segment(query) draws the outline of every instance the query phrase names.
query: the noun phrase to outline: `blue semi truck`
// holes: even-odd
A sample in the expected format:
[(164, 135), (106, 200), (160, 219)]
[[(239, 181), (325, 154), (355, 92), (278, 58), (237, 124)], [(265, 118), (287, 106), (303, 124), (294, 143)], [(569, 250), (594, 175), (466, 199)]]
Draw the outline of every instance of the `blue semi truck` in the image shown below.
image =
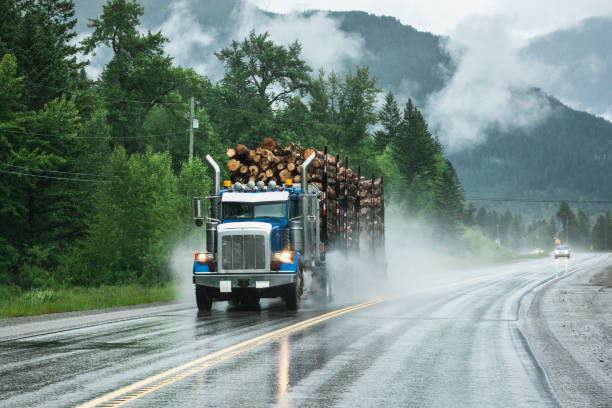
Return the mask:
[[(321, 189), (308, 182), (308, 170), (315, 157), (314, 153), (300, 165), (301, 185), (294, 185), (290, 179), (277, 182), (249, 181), (245, 183), (226, 181), (222, 184), (219, 166), (208, 154), (205, 159), (214, 170), (214, 195), (207, 197), (195, 197), (193, 203), (195, 224), (206, 229), (206, 250), (195, 254), (193, 273), (198, 310), (210, 311), (213, 301), (228, 301), (232, 303), (258, 303), (260, 298), (282, 297), (288, 310), (297, 310), (305, 290), (324, 299), (330, 299), (334, 292), (334, 274), (327, 268), (326, 255), (329, 248), (349, 250), (349, 234), (338, 234), (345, 239), (345, 244), (339, 245), (330, 242), (327, 226), (326, 198), (327, 192), (327, 171)], [(342, 215), (338, 206), (338, 216), (349, 217), (345, 207)], [(384, 229), (382, 234), (384, 254)], [(353, 215), (359, 217), (359, 210)], [(354, 196), (358, 200), (358, 192)]]

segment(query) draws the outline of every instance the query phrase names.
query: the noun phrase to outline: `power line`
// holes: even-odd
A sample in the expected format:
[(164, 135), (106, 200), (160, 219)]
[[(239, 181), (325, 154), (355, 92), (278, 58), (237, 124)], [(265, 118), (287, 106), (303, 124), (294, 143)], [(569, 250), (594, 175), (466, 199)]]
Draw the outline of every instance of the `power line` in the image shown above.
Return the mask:
[(109, 182), (106, 180), (102, 180), (74, 178), (59, 177), (53, 176), (40, 175), (18, 172), (8, 171), (4, 170), (0, 170), (0, 173), (32, 177), (48, 179), (67, 180), (71, 181), (88, 182), (100, 183), (101, 182)]
[(113, 140), (120, 139), (137, 139), (158, 137), (169, 136), (185, 136), (181, 133), (170, 133), (156, 134), (136, 136), (113, 136), (109, 137), (103, 136), (79, 136), (64, 134), (66, 135), (58, 134), (48, 134), (31, 132), (10, 130), (6, 129), (0, 129), (0, 132), (4, 132), (16, 134), (20, 134), (36, 136), (53, 137), (58, 137), (80, 139), (109, 139)]
[(612, 203), (612, 200), (578, 200), (566, 199), (548, 200), (517, 198), (493, 198), (473, 197), (469, 197), (465, 199), (468, 201), (479, 201), (502, 202), (512, 202), (535, 203), (558, 203), (564, 201), (569, 203), (588, 204), (608, 204)]
[[(178, 102), (163, 102), (154, 100), (150, 101), (137, 100), (131, 99), (125, 99), (108, 97), (104, 97), (99, 95), (91, 94), (86, 95), (97, 99), (106, 100), (117, 102), (122, 102), (137, 103), (149, 105), (155, 104), (162, 105), (179, 105), (183, 106), (186, 103)], [(25, 78), (25, 81), (33, 85), (50, 89), (67, 93), (78, 96), (83, 96), (82, 93), (73, 91), (68, 89), (51, 86), (38, 83)], [(83, 92), (92, 91), (92, 89), (88, 89), (81, 91)]]
[(67, 174), (71, 175), (97, 177), (102, 177), (101, 175), (88, 173), (81, 173), (61, 171), (54, 170), (48, 169), (41, 169), (23, 166), (14, 165), (6, 163), (0, 163), (1, 166), (5, 166), (10, 167), (24, 169), (28, 171), (46, 172), (62, 174)]

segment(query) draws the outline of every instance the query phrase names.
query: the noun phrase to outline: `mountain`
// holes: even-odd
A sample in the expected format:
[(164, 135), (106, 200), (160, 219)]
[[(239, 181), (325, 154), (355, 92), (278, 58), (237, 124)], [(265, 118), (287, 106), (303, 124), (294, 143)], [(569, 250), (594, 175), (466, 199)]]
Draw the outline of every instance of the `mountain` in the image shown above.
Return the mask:
[(580, 24), (566, 29), (556, 31), (533, 39), (523, 51), (523, 54), (552, 68), (553, 74), (540, 84), (534, 84), (542, 87), (546, 92), (551, 93), (573, 106), (612, 120), (612, 48), (609, 43), (612, 38), (612, 18), (597, 17), (583, 20)]
[[(612, 185), (606, 177), (612, 173), (612, 124), (591, 114), (571, 109), (549, 94), (569, 99), (566, 95), (579, 95), (586, 102), (602, 105), (612, 100), (612, 88), (608, 87), (612, 73), (607, 61), (598, 76), (584, 76), (586, 55), (611, 55), (606, 45), (608, 20), (593, 19), (584, 22), (581, 30), (557, 32), (533, 41), (523, 52), (551, 64), (566, 65), (568, 89), (574, 89), (571, 94), (563, 94), (563, 89), (523, 90), (516, 92), (511, 103), (521, 104), (522, 98), (537, 96), (548, 101), (550, 113), (545, 119), (531, 126), (497, 128), (493, 126), (487, 130), (487, 137), (480, 144), (449, 155), (465, 188), (467, 196), (512, 197), (547, 199), (612, 199)], [(403, 104), (409, 96), (416, 101), (417, 106), (426, 107), (427, 98), (444, 88), (455, 71), (455, 63), (442, 46), (447, 38), (419, 31), (391, 17), (377, 16), (358, 11), (321, 13), (316, 11), (286, 15), (265, 12), (240, 0), (184, 0), (170, 3), (160, 0), (139, 0), (146, 10), (141, 23), (144, 29), (163, 30), (177, 47), (169, 50), (179, 64), (205, 69), (214, 81), (221, 71), (213, 54), (235, 39), (241, 40), (251, 27), (270, 31), (274, 41), (293, 41), (295, 35), (302, 42), (305, 58), (316, 68), (330, 68), (315, 65), (322, 57), (335, 60), (334, 69), (346, 70), (357, 65), (368, 64), (384, 91), (392, 90)], [(77, 2), (78, 29), (80, 36), (87, 32), (86, 19), (98, 16), (101, 11), (100, 2)], [(486, 205), (499, 208), (507, 205), (492, 202)], [(184, 35), (184, 27), (189, 27), (190, 35)], [(181, 29), (174, 32), (177, 21)]]
[[(612, 172), (612, 123), (584, 112), (574, 110), (549, 96), (550, 112), (547, 118), (532, 128), (515, 130), (510, 134), (491, 128), (487, 141), (470, 149), (453, 153), (449, 157), (459, 173), (468, 196), (476, 197), (523, 198), (535, 200), (599, 200), (612, 198), (612, 184), (609, 179)], [(517, 210), (535, 216), (550, 216), (550, 211), (558, 209), (558, 202), (549, 203), (525, 204), (511, 202), (507, 203), (497, 203), (496, 208)], [(593, 213), (600, 211), (607, 206), (593, 204), (579, 206)]]

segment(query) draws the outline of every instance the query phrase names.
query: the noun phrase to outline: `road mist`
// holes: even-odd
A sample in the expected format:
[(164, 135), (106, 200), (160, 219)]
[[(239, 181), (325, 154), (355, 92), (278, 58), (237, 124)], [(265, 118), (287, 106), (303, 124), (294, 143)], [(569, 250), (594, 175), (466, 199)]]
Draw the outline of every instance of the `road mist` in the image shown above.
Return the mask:
[[(345, 254), (337, 252), (328, 254), (328, 266), (335, 279), (335, 288), (334, 303), (341, 304), (394, 295), (416, 289), (428, 287), (455, 279), (462, 274), (461, 270), (465, 270), (472, 266), (483, 265), (482, 259), (475, 256), (473, 252), (466, 249), (466, 242), (461, 239), (451, 240), (444, 237), (436, 239), (432, 226), (416, 219), (394, 214), (386, 217), (386, 238), (384, 254), (379, 251), (375, 253), (364, 247), (361, 251)], [(362, 247), (365, 240), (361, 239)]]
[(195, 304), (194, 285), (192, 279), (192, 274), (194, 258), (195, 253), (199, 251), (205, 251), (205, 240), (201, 231), (196, 229), (196, 231), (184, 237), (176, 243), (171, 253), (170, 260), (170, 269), (172, 277), (178, 288), (177, 299), (183, 302), (191, 302)]

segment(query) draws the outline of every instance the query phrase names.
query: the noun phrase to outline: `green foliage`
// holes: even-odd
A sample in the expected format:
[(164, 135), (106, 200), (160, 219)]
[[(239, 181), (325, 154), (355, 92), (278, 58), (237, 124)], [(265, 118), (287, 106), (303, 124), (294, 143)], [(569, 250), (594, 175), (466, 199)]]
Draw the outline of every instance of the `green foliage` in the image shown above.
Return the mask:
[(149, 151), (143, 154), (134, 154), (129, 157), (124, 149), (119, 148), (111, 155), (103, 173), (108, 182), (103, 184), (96, 194), (93, 210), (93, 218), (88, 237), (85, 239), (77, 260), (73, 266), (72, 283), (83, 285), (92, 285), (140, 282), (147, 284), (153, 284), (169, 281), (169, 275), (166, 267), (172, 242), (181, 225), (179, 211), (180, 201), (174, 191), (177, 183), (171, 167), (171, 160), (169, 154), (153, 153)]
[[(288, 46), (274, 44), (267, 33), (254, 34), (216, 53), (226, 72), (217, 84), (189, 69), (177, 67), (163, 49), (167, 41), (162, 32), (143, 33), (138, 29), (144, 10), (136, 1), (107, 0), (99, 17), (89, 21), (93, 32), (79, 45), (74, 44), (73, 0), (23, 0), (13, 3), (0, 0), (0, 46), (0, 191), (3, 199), (0, 205), (0, 285), (16, 285), (22, 288), (39, 288), (22, 297), (25, 302), (57, 305), (64, 298), (57, 294), (61, 287), (74, 285), (91, 286), (138, 284), (153, 285), (170, 281), (168, 261), (176, 241), (194, 236), (191, 214), (192, 198), (212, 193), (211, 171), (202, 158), (209, 153), (220, 165), (226, 160), (225, 149), (239, 142), (256, 145), (267, 135), (285, 145), (295, 141), (321, 150), (328, 144), (330, 151), (349, 158), (349, 166), (367, 178), (384, 176), (387, 195), (405, 211), (432, 223), (434, 237), (460, 237), (464, 213), (462, 189), (454, 169), (416, 107), (409, 101), (402, 116), (393, 94), (388, 94), (381, 112), (374, 105), (380, 90), (368, 66), (359, 66), (343, 75), (321, 71), (314, 77), (301, 55), (301, 45), (296, 42)], [(80, 47), (89, 56), (102, 46), (112, 49), (112, 57), (95, 83), (90, 83), (75, 56)], [(194, 130), (194, 160), (187, 164), (189, 140), (189, 102), (193, 96), (199, 128)], [(373, 135), (371, 129), (380, 122), (383, 129)]]
[(594, 249), (607, 251), (612, 250), (612, 216), (609, 211), (604, 214), (602, 214), (598, 217), (596, 222), (593, 227), (591, 233), (591, 241), (593, 245)]
[(168, 41), (160, 32), (154, 33), (140, 34), (137, 29), (140, 17), (145, 11), (136, 1), (118, 0), (110, 0), (103, 8), (103, 14), (97, 19), (91, 19), (89, 26), (95, 31), (82, 42), (86, 54), (93, 53), (99, 46), (109, 46), (115, 54), (102, 73), (99, 90), (100, 94), (104, 99), (113, 136), (131, 153), (142, 149), (144, 145), (138, 137), (149, 112), (158, 104), (166, 102), (178, 102), (173, 94), (181, 82), (183, 71), (173, 67), (171, 58), (163, 53), (163, 45)]
[(0, 55), (7, 51), (16, 56), (20, 74), (26, 77), (27, 85), (23, 93), (23, 100), (29, 109), (36, 110), (40, 109), (50, 100), (60, 96), (63, 90), (71, 88), (83, 64), (77, 62), (76, 57), (79, 47), (74, 45), (76, 19), (73, 0), (19, 0), (11, 2), (1, 2), (0, 9), (3, 15), (7, 17), (8, 22), (0, 26), (0, 37), (3, 43), (0, 49)]
[(573, 240), (577, 230), (577, 220), (576, 216), (569, 206), (569, 205), (566, 201), (562, 201), (556, 215), (562, 227), (559, 237), (562, 241), (565, 241), (567, 237), (571, 236)]
[(265, 136), (275, 133), (273, 109), (287, 105), (296, 93), (305, 93), (309, 86), (311, 69), (300, 56), (301, 46), (297, 41), (287, 47), (274, 44), (269, 38), (268, 33), (260, 34), (251, 31), (248, 37), (241, 42), (233, 41), (230, 47), (223, 49), (215, 54), (226, 69), (224, 77), (214, 89), (214, 110), (210, 111), (214, 118), (219, 133), (227, 135), (229, 143), (243, 142), (250, 145), (260, 142)]
[(383, 130), (375, 132), (375, 146), (377, 151), (381, 151), (385, 149), (385, 147), (391, 145), (391, 141), (395, 138), (399, 130), (402, 120), (401, 114), (396, 99), (390, 91), (385, 98), (385, 102), (381, 110), (378, 114), (378, 118), (383, 129)]

